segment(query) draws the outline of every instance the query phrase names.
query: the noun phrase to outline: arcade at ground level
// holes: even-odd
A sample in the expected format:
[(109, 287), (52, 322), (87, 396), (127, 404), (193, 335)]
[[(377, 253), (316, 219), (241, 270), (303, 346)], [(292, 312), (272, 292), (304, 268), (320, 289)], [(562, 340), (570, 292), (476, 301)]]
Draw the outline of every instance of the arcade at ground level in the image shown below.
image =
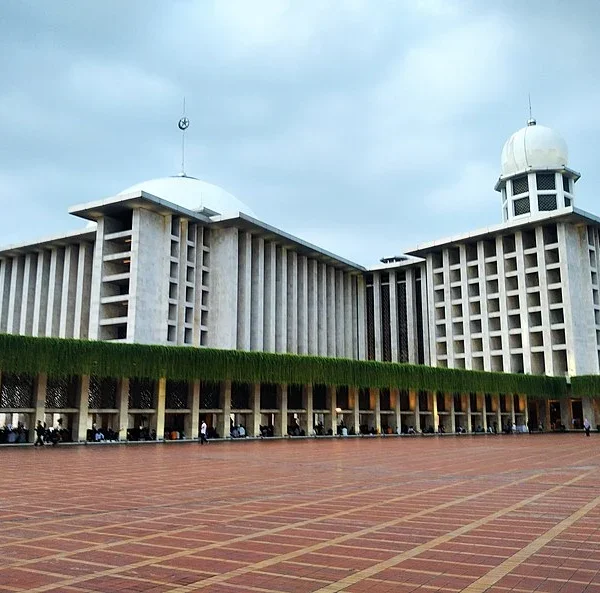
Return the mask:
[(594, 428), (600, 423), (600, 408), (595, 395), (600, 393), (598, 377), (571, 377), (570, 386), (564, 378), (435, 368), (424, 366), (248, 352), (122, 344), (0, 335), (0, 424), (5, 442), (32, 442), (37, 421), (59, 430), (64, 441), (113, 440), (196, 439), (203, 420), (209, 427), (209, 437), (228, 437), (242, 426), (247, 436), (309, 436), (315, 434), (397, 434), (417, 432), (470, 433), (509, 430), (518, 432), (581, 429), (586, 417)]
[(279, 593), (462, 592), (466, 593), (555, 592), (600, 593), (600, 516), (598, 435), (547, 434), (502, 436), (491, 438), (347, 439), (252, 441), (240, 447), (228, 442), (219, 446), (103, 447), (60, 447), (42, 451), (6, 447), (1, 453), (4, 467), (20, 468), (15, 485), (3, 489), (0, 543), (0, 591), (39, 593), (143, 592), (152, 593)]

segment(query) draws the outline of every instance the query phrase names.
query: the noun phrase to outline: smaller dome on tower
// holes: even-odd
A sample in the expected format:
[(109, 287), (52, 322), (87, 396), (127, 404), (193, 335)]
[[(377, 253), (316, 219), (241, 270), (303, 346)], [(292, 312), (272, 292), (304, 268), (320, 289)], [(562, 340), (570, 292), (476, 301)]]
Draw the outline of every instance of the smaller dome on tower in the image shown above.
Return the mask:
[(506, 177), (532, 169), (562, 169), (568, 166), (568, 149), (565, 140), (556, 132), (550, 128), (536, 124), (536, 120), (530, 119), (527, 126), (517, 131), (508, 139), (503, 148), (501, 158), (501, 176)]

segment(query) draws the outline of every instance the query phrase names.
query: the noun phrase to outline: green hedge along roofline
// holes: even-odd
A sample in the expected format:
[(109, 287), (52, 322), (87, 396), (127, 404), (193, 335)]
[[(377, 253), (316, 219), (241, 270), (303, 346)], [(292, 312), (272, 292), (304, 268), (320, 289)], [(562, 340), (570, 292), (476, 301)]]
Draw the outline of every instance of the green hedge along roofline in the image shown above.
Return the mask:
[(350, 359), (201, 348), (114, 343), (99, 341), (34, 337), (0, 334), (0, 371), (33, 374), (44, 372), (51, 376), (92, 375), (103, 377), (140, 377), (154, 379), (162, 377), (175, 380), (199, 380), (216, 381), (227, 380), (255, 383), (319, 384), (408, 389), (450, 392), (520, 393), (535, 398), (550, 398), (566, 394), (567, 388), (565, 378), (531, 375), (439, 368), (422, 365), (354, 360)]

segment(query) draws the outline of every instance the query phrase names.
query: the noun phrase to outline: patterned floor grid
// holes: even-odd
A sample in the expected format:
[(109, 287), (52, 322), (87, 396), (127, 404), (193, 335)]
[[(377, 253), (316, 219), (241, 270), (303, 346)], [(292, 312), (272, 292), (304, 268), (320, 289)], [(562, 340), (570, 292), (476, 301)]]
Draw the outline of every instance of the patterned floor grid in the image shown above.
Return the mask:
[(1, 475), (0, 514), (0, 593), (336, 593), (483, 592), (600, 593), (600, 437), (570, 434), (462, 437), (369, 438), (230, 443), (57, 447), (0, 449)]

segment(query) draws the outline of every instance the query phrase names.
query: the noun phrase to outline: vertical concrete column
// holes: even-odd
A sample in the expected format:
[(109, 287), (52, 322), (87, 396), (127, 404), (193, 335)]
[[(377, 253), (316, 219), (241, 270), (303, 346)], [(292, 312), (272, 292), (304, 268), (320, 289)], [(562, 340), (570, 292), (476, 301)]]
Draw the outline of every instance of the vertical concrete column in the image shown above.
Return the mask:
[(355, 434), (359, 434), (360, 415), (359, 404), (359, 391), (358, 387), (354, 386), (349, 386), (349, 404), (352, 410), (353, 416), (353, 423)]
[(255, 383), (251, 385), (251, 405), (252, 413), (251, 428), (252, 432), (250, 436), (258, 437), (260, 433), (261, 412), (260, 414), (261, 404), (260, 400), (261, 388), (261, 383)]
[(381, 434), (381, 417), (380, 394), (380, 388), (370, 388), (370, 406), (374, 411), (374, 417), (375, 429), (377, 434)]
[(73, 337), (75, 313), (75, 305), (77, 286), (77, 273), (78, 247), (75, 245), (67, 245), (65, 249), (63, 263), (63, 276), (61, 292), (62, 296), (60, 305), (59, 316), (59, 337), (68, 338)]
[(335, 351), (337, 357), (346, 357), (345, 342), (345, 287), (344, 280), (345, 276), (344, 272), (340, 270), (336, 270), (335, 273)]
[(477, 393), (477, 398), (481, 403), (480, 410), (481, 408), (482, 423), (482, 427), (485, 432), (487, 432), (487, 413), (486, 404), (485, 393)]
[(4, 313), (5, 307), (5, 303), (7, 299), (7, 292), (5, 288), (6, 281), (7, 275), (7, 260), (4, 259), (0, 259), (0, 332), (3, 331), (6, 326), (6, 314)]
[(395, 387), (390, 389), (390, 395), (391, 405), (395, 413), (395, 419), (396, 433), (397, 435), (401, 427), (402, 421), (400, 405), (400, 394), (398, 388)]
[(297, 287), (298, 299), (297, 303), (298, 311), (297, 350), (297, 354), (307, 354), (309, 351), (309, 295), (308, 290), (309, 286), (308, 273), (308, 266), (306, 256), (297, 256), (297, 268), (298, 272)]
[(529, 422), (528, 405), (527, 396), (524, 394), (520, 394), (519, 398), (520, 400), (520, 404), (523, 411), (523, 419), (525, 426), (529, 426)]
[(18, 332), (22, 335), (32, 335), (32, 315), (35, 287), (35, 282), (37, 258), (36, 253), (28, 253), (25, 257), (24, 273), (22, 285), (22, 300)]
[[(592, 426), (592, 430), (595, 430), (596, 426), (596, 422), (594, 405), (592, 399), (588, 396), (584, 396), (582, 399), (582, 405), (583, 419), (587, 418)], [(527, 406), (524, 408), (527, 409)]]
[[(416, 327), (416, 281), (414, 275), (414, 269), (408, 267), (405, 271), (406, 285), (406, 310), (407, 326), (408, 348), (408, 362), (413, 364), (417, 362), (417, 345), (418, 341)], [(424, 311), (423, 318), (424, 324), (427, 324), (428, 317)], [(428, 341), (424, 340), (424, 351), (428, 351)], [(426, 275), (422, 273), (421, 282), (425, 282)], [(423, 305), (424, 309), (427, 306)]]
[(332, 357), (336, 357), (336, 276), (335, 278), (336, 270), (332, 267), (327, 265), (326, 270), (326, 331), (327, 335), (326, 342), (326, 354)]
[(244, 232), (240, 232), (239, 237), (239, 248), (238, 272), (239, 276), (238, 285), (238, 311), (237, 340), (238, 348), (242, 350), (251, 350), (251, 315), (252, 303), (251, 298), (252, 276), (252, 237), (250, 233)]
[(306, 384), (302, 386), (302, 391), (303, 407), (306, 412), (306, 435), (311, 437), (314, 430), (314, 423), (313, 400), (313, 388), (312, 384)]
[(217, 428), (222, 438), (229, 438), (230, 434), (231, 399), (231, 393), (232, 385), (230, 380), (225, 380), (220, 383), (221, 394), (220, 392), (222, 411), (222, 425)]
[(572, 418), (571, 399), (565, 396), (560, 396), (561, 421), (568, 431), (573, 428), (572, 422)]
[(516, 412), (514, 404), (514, 394), (510, 394), (510, 404), (511, 422), (511, 426), (516, 423)]
[(119, 381), (117, 397), (118, 417), (118, 423), (119, 441), (127, 441), (127, 432), (129, 420), (128, 416), (129, 404), (129, 378), (123, 378)]
[(275, 427), (279, 436), (287, 436), (288, 414), (288, 388), (287, 384), (279, 384), (277, 387), (277, 405), (280, 412), (278, 426)]
[(89, 393), (90, 375), (83, 375), (79, 377), (77, 404), (78, 412), (77, 414), (74, 428), (77, 433), (72, 435), (78, 442), (85, 442), (87, 439), (88, 417), (89, 401)]
[(439, 425), (439, 416), (437, 402), (437, 391), (433, 391), (429, 393), (429, 397), (431, 398), (432, 404), (433, 427), (435, 432), (437, 432)]
[[(496, 394), (491, 397), (496, 401), (496, 420), (498, 428), (501, 432), (502, 423), (501, 410), (500, 401), (500, 397), (506, 397), (506, 395), (504, 394)], [(511, 427), (512, 425), (512, 418), (511, 420)]]
[(317, 284), (318, 291), (317, 302), (317, 318), (318, 336), (317, 340), (318, 346), (318, 354), (321, 356), (327, 356), (327, 266), (322, 263), (318, 263)]
[(286, 351), (290, 353), (298, 353), (298, 329), (299, 319), (298, 315), (299, 311), (298, 290), (298, 257), (296, 251), (285, 251), (287, 260), (283, 264), (287, 266), (287, 286), (283, 286), (283, 290), (287, 290), (286, 300), (287, 316), (286, 314), (287, 332), (287, 340)]
[(288, 352), (288, 324), (289, 314), (287, 302), (288, 294), (288, 252), (286, 248), (277, 246), (276, 251), (276, 288), (275, 311), (276, 324), (275, 325), (275, 348), (276, 352)]
[(446, 393), (446, 398), (449, 399), (450, 407), (449, 405), (450, 411), (450, 432), (455, 434), (456, 430), (456, 419), (455, 415), (456, 411), (455, 408), (454, 393)]
[(349, 273), (345, 273), (344, 278), (344, 356), (351, 359), (353, 355), (353, 346), (354, 338), (353, 322), (355, 310), (354, 302), (352, 299), (352, 289), (353, 283), (352, 278)]
[(333, 435), (335, 435), (337, 431), (337, 414), (336, 410), (337, 404), (337, 394), (336, 387), (328, 385), (327, 388), (327, 395), (329, 414), (329, 420), (328, 418), (326, 429), (332, 429)]
[(36, 438), (35, 429), (39, 420), (44, 424), (45, 414), (45, 408), (47, 384), (47, 380), (48, 378), (46, 373), (39, 373), (34, 380), (34, 394), (35, 416), (34, 421), (29, 428), (29, 440), (34, 443)]
[(470, 393), (466, 393), (466, 405), (465, 407), (467, 415), (466, 428), (467, 432), (470, 433), (472, 432), (472, 417), (471, 400)]
[(157, 441), (164, 441), (165, 421), (166, 391), (166, 378), (162, 377), (157, 381), (156, 391), (156, 398), (155, 427)]
[(79, 246), (75, 296), (75, 310), (73, 330), (73, 337), (78, 338), (87, 338), (89, 326), (90, 302), (90, 287), (92, 271), (91, 245), (82, 242)]
[(418, 393), (416, 390), (409, 390), (409, 402), (411, 406), (414, 411), (414, 428), (417, 433), (421, 431), (420, 412), (420, 405)]
[(264, 283), (265, 261), (265, 251), (264, 238), (258, 237), (253, 240), (252, 247), (252, 262), (251, 307), (251, 333), (250, 340), (251, 350), (263, 351), (264, 323)]
[[(188, 408), (190, 409), (190, 413), (186, 415), (184, 427), (186, 438), (191, 439), (197, 439), (199, 436), (199, 424), (200, 402), (200, 387), (201, 385), (199, 380), (189, 382), (188, 390)], [(217, 426), (214, 430), (218, 430)]]
[(307, 295), (307, 321), (308, 349), (307, 353), (313, 355), (319, 354), (318, 325), (318, 311), (319, 307), (318, 292), (318, 264), (316, 260), (311, 259), (306, 261), (308, 266), (307, 277), (307, 284), (308, 288)]
[(267, 352), (275, 352), (276, 348), (276, 322), (277, 318), (276, 313), (277, 289), (276, 277), (277, 275), (277, 261), (276, 244), (273, 242), (267, 242), (265, 246), (264, 281), (264, 321), (263, 350)]

